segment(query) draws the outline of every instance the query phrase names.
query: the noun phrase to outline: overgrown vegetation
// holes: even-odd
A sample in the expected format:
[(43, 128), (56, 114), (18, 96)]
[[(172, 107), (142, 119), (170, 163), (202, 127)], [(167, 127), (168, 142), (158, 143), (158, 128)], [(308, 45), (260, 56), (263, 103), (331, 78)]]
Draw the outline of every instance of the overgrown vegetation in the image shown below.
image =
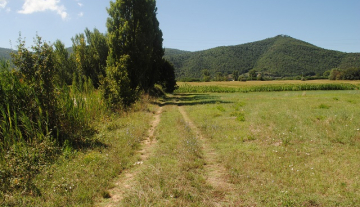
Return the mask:
[(95, 141), (88, 138), (93, 132), (90, 122), (95, 118), (102, 115), (105, 108), (101, 101), (94, 91), (91, 81), (79, 84), (75, 82), (70, 88), (56, 81), (58, 76), (58, 70), (54, 53), (52, 46), (37, 37), (35, 44), (32, 48), (33, 52), (26, 49), (25, 42), (19, 39), (18, 52), (13, 54), (13, 62), (16, 67), (17, 71), (10, 71), (9, 67), (3, 68), (0, 77), (0, 154), (1, 200), (10, 205), (13, 201), (11, 197), (19, 194), (37, 196), (41, 194), (33, 182), (33, 178), (46, 166), (55, 161), (61, 151), (65, 152), (70, 148), (74, 148), (92, 145)]
[[(0, 205), (29, 205), (31, 198), (41, 196), (50, 189), (49, 185), (36, 182), (36, 175), (43, 173), (51, 167), (54, 162), (58, 164), (58, 157), (63, 160), (70, 159), (72, 154), (78, 150), (83, 151), (105, 146), (97, 138), (94, 124), (114, 111), (123, 114), (140, 106), (138, 110), (142, 110), (149, 101), (148, 94), (157, 84), (168, 92), (172, 92), (176, 87), (174, 68), (167, 62), (163, 60), (162, 35), (156, 16), (156, 2), (152, 1), (137, 1), (137, 5), (130, 5), (123, 1), (111, 2), (109, 10), (109, 35), (102, 34), (96, 29), (92, 32), (87, 28), (84, 34), (77, 34), (73, 40), (73, 53), (69, 54), (60, 40), (52, 44), (44, 41), (37, 35), (31, 48), (27, 48), (23, 39), (19, 37), (17, 49), (12, 55), (12, 65), (8, 62), (0, 60), (0, 180)], [(139, 31), (134, 35), (126, 32), (129, 28), (118, 28), (127, 24), (124, 19), (119, 22), (115, 14), (124, 13), (125, 6), (130, 13), (127, 20), (134, 20), (136, 27), (134, 29)], [(58, 193), (65, 194), (76, 186), (70, 184), (60, 184), (53, 189), (54, 194)], [(136, 144), (141, 138), (140, 134), (137, 139), (126, 141), (127, 144), (132, 143), (131, 149), (125, 153), (125, 161), (136, 148)], [(132, 45), (126, 50), (117, 48), (119, 39), (114, 37), (121, 32), (124, 43)], [(81, 201), (91, 203), (93, 194), (86, 196), (87, 201)], [(69, 205), (69, 203), (62, 201), (58, 205)], [(148, 101), (138, 100), (142, 97)], [(74, 202), (80, 202), (78, 197)], [(23, 195), (25, 199), (18, 199)], [(146, 12), (150, 15), (142, 15)], [(144, 50), (145, 45), (148, 49)], [(134, 38), (133, 42), (129, 41)]]

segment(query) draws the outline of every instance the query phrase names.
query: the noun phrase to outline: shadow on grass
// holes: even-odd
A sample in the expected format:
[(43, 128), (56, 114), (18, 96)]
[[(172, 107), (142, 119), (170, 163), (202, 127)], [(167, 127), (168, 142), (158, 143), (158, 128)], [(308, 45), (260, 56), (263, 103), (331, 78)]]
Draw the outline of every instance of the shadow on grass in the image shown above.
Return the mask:
[(160, 106), (172, 105), (181, 106), (190, 106), (208, 104), (225, 104), (234, 103), (232, 102), (220, 100), (220, 97), (211, 95), (209, 94), (175, 94), (174, 96), (170, 97), (165, 97), (164, 99), (165, 103), (159, 104), (160, 103), (155, 103), (153, 104), (158, 104)]

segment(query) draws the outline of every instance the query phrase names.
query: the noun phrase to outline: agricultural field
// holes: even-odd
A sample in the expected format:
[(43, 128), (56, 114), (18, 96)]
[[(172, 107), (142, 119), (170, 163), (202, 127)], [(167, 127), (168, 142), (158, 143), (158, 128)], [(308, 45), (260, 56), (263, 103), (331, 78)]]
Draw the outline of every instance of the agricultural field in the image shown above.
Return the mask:
[(213, 82), (177, 82), (177, 85), (182, 86), (186, 85), (197, 86), (216, 86), (235, 87), (239, 87), (265, 85), (294, 84), (298, 85), (300, 84), (304, 85), (305, 84), (319, 84), (348, 83), (358, 85), (360, 84), (360, 81), (340, 80), (335, 81), (326, 79), (321, 79), (323, 80), (309, 80), (305, 81), (297, 80), (286, 80), (266, 81), (237, 81), (233, 81)]
[(195, 82), (187, 83), (181, 82), (177, 84), (180, 86), (176, 91), (178, 93), (205, 93), (212, 92), (217, 93), (252, 92), (260, 92), (283, 91), (297, 91), (320, 90), (354, 90), (359, 89), (360, 85), (360, 81), (333, 81), (325, 80), (303, 81), (295, 81), (260, 81), (238, 82), (233, 81), (229, 82)]

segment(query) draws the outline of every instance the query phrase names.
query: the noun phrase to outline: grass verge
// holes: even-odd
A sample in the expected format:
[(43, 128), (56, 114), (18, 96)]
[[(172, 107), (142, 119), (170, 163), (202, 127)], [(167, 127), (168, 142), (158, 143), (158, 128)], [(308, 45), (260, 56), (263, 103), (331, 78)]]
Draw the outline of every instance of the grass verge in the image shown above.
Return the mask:
[(25, 194), (19, 193), (5, 198), (1, 205), (8, 206), (92, 206), (98, 198), (108, 195), (107, 189), (111, 188), (113, 178), (115, 177), (125, 169), (131, 168), (133, 163), (138, 159), (136, 152), (149, 127), (149, 121), (153, 115), (155, 106), (148, 106), (144, 103), (139, 103), (133, 107), (138, 111), (119, 115), (104, 116), (98, 122), (94, 123), (94, 127), (98, 133), (89, 138), (96, 140), (89, 148), (76, 149), (69, 145), (64, 147), (62, 155), (52, 164), (46, 164), (33, 180), (33, 183), (36, 188), (36, 193), (30, 194)]

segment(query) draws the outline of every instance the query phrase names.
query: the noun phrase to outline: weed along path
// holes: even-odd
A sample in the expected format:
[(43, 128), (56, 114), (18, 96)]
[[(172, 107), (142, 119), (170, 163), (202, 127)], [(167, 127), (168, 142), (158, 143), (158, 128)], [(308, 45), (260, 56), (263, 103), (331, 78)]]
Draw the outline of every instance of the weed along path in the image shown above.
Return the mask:
[(156, 129), (160, 122), (163, 109), (163, 107), (159, 107), (150, 126), (148, 133), (148, 135), (146, 139), (142, 141), (141, 146), (141, 150), (139, 151), (140, 155), (140, 159), (138, 162), (134, 163), (134, 167), (124, 171), (117, 179), (115, 182), (115, 187), (109, 190), (110, 198), (102, 200), (103, 201), (95, 206), (100, 206), (113, 207), (121, 205), (125, 193), (133, 186), (134, 180), (137, 176), (139, 172), (141, 172), (143, 163), (148, 160), (151, 155), (153, 149), (156, 142), (154, 135)]
[(225, 168), (218, 159), (218, 156), (215, 150), (211, 147), (206, 138), (205, 138), (197, 127), (189, 117), (182, 105), (178, 107), (178, 108), (183, 117), (185, 121), (189, 126), (195, 133), (198, 139), (201, 140), (202, 147), (205, 164), (205, 170), (207, 175), (206, 178), (207, 182), (213, 187), (215, 191), (214, 190), (212, 197), (216, 200), (212, 201), (219, 206), (230, 204), (227, 201), (226, 196), (230, 196), (229, 194), (233, 193), (234, 188), (233, 184), (230, 183), (227, 178), (227, 173)]

